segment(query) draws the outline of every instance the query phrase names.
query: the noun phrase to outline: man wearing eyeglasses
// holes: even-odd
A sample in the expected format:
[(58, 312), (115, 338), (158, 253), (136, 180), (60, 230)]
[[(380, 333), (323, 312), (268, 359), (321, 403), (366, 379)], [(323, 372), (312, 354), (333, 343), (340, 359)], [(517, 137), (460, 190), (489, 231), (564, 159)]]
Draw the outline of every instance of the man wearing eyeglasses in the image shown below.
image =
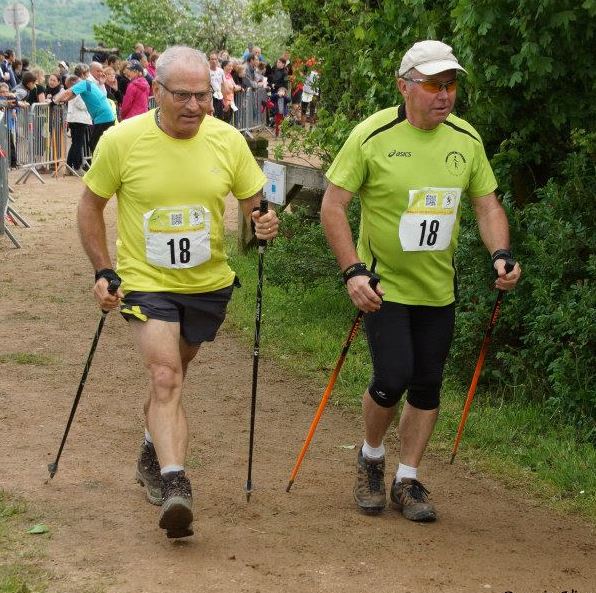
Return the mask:
[[(96, 271), (94, 293), (102, 310), (119, 308), (129, 324), (150, 377), (149, 395), (145, 403), (145, 440), (141, 447), (136, 476), (150, 502), (161, 506), (159, 525), (171, 539), (193, 535), (192, 489), (184, 468), (188, 439), (188, 426), (182, 402), (182, 386), (188, 364), (196, 355), (202, 342), (213, 340), (222, 321), (236, 280), (227, 262), (224, 246), (224, 201), (230, 191), (235, 195), (246, 218), (254, 222), (257, 239), (270, 240), (277, 234), (277, 218), (274, 211), (259, 215), (258, 210), (265, 178), (239, 131), (210, 115), (213, 111), (208, 61), (203, 53), (181, 46), (166, 49), (157, 60), (153, 91), (159, 108), (127, 120), (105, 134), (98, 145), (91, 168), (84, 178), (86, 186), (78, 210), (81, 241)], [(107, 245), (103, 212), (108, 201), (115, 194), (118, 199), (117, 273), (113, 268)], [(123, 284), (114, 295), (108, 292), (109, 282), (121, 278)]]
[[(361, 510), (372, 514), (381, 512), (386, 505), (384, 436), (393, 420), (399, 400), (408, 391), (399, 422), (400, 461), (391, 485), (390, 499), (408, 520), (435, 521), (436, 511), (418, 477), (418, 468), (437, 420), (443, 368), (452, 340), (455, 310), (453, 254), (457, 243), (462, 200), (471, 201), (482, 239), (492, 257), (497, 289), (511, 290), (522, 273), (518, 264), (507, 274), (504, 263), (511, 260), (507, 217), (495, 194), (497, 183), (476, 129), (451, 113), (455, 104), (458, 73), (466, 73), (447, 44), (429, 39), (413, 45), (405, 54), (395, 77), (404, 103), (379, 111), (355, 127), (326, 174), (330, 183), (322, 202), (321, 217), (329, 243), (336, 256), (351, 300), (363, 312), (373, 367), (372, 379), (363, 396), (364, 442), (358, 454), (354, 499)], [(355, 249), (346, 213), (354, 193), (359, 193), (361, 204), (360, 236)], [(381, 281), (377, 284), (370, 281), (374, 273)]]

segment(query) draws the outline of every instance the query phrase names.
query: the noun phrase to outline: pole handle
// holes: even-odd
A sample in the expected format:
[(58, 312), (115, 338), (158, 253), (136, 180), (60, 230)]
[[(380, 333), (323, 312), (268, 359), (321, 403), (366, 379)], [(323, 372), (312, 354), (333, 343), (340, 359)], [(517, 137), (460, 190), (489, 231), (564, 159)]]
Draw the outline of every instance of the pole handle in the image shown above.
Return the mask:
[[(259, 205), (259, 213), (260, 215), (265, 214), (268, 212), (268, 202), (266, 199), (262, 198)], [(258, 242), (258, 246), (261, 247), (265, 247), (267, 243), (267, 241), (263, 239), (259, 239)]]
[(116, 293), (121, 284), (121, 280), (119, 278), (117, 279), (113, 279), (109, 281), (108, 290), (108, 292), (112, 295)]
[[(502, 258), (505, 262), (505, 271), (507, 274), (511, 272), (514, 268), (516, 261), (512, 258)], [(495, 274), (497, 274), (496, 270), (495, 269)]]
[(373, 273), (370, 278), (369, 281), (369, 286), (374, 290), (375, 290), (380, 281), (380, 277)]
[[(113, 295), (116, 294), (116, 293), (119, 288), (121, 284), (121, 280), (120, 278), (110, 279), (108, 286), (108, 292)], [(105, 317), (109, 312), (108, 310), (103, 310), (102, 308), (102, 313)]]

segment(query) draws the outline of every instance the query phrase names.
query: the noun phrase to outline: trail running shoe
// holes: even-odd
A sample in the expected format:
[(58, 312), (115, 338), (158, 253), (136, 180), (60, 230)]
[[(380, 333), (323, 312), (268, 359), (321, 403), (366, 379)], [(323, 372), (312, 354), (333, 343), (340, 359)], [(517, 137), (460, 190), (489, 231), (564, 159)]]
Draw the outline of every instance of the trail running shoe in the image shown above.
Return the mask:
[(429, 501), (428, 497), (429, 491), (418, 480), (406, 478), (399, 482), (394, 478), (391, 488), (390, 495), (391, 500), (401, 512), (405, 518), (413, 521), (426, 522), (430, 522), (436, 520), (436, 513), (433, 505)]
[(384, 480), (385, 461), (384, 457), (378, 460), (367, 460), (362, 454), (362, 449), (360, 449), (358, 457), (356, 482), (353, 491), (354, 499), (362, 511), (372, 514), (380, 513), (385, 508), (386, 502), (386, 496)]
[(193, 519), (192, 504), (192, 494), (190, 482), (186, 476), (184, 470), (179, 472), (171, 472), (161, 476), (161, 486), (163, 497), (163, 502), (159, 522), (159, 527), (166, 530), (167, 538), (180, 538), (193, 535), (192, 523)]
[(156, 505), (161, 505), (163, 501), (162, 496), (160, 467), (156, 452), (153, 444), (143, 442), (138, 459), (136, 473), (136, 479), (139, 484), (145, 488), (146, 496), (150, 503)]

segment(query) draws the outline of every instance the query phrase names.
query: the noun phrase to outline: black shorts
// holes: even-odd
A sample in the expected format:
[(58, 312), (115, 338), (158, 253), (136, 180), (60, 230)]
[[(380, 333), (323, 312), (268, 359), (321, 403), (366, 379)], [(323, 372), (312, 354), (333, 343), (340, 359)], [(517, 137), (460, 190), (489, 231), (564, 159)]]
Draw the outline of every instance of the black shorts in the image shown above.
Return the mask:
[(407, 401), (418, 409), (433, 409), (438, 407), (443, 371), (453, 336), (455, 316), (455, 304), (440, 307), (402, 304), (384, 301), (379, 312), (364, 315), (365, 327), (373, 365), (373, 375), (368, 391), (379, 405), (394, 405), (406, 390), (408, 391)]
[(206, 341), (213, 341), (225, 317), (227, 305), (232, 295), (233, 285), (223, 289), (204, 293), (188, 294), (161, 292), (149, 292), (133, 291), (128, 293), (121, 302), (121, 314), (126, 319), (139, 319), (143, 321), (150, 319), (179, 323), (181, 335), (189, 345), (197, 346)]

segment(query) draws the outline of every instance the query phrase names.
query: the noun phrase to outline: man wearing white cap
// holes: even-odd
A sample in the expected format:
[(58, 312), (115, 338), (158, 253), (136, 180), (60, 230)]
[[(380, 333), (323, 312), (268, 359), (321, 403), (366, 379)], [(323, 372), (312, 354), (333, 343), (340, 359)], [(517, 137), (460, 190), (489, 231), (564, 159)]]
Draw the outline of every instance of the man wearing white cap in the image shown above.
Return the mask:
[[(465, 73), (447, 44), (428, 39), (414, 44), (406, 53), (396, 74), (398, 90), (403, 97), (402, 105), (381, 110), (356, 126), (327, 172), (329, 184), (322, 203), (321, 219), (330, 245), (337, 257), (351, 301), (363, 312), (373, 367), (373, 377), (363, 397), (364, 443), (359, 452), (354, 497), (359, 508), (368, 513), (380, 513), (387, 504), (384, 479), (385, 459), (384, 435), (392, 422), (401, 396), (408, 391), (399, 422), (400, 462), (390, 490), (390, 499), (408, 520), (435, 521), (437, 512), (428, 497), (429, 492), (418, 479), (418, 468), (437, 420), (443, 369), (452, 339), (454, 325), (455, 277), (453, 257), (457, 242), (462, 201), (468, 200), (473, 206), (482, 239), (492, 257), (497, 289), (508, 290), (515, 286), (522, 272), (518, 264), (507, 274), (504, 264), (512, 262), (507, 217), (494, 192), (498, 186), (477, 131), (469, 124), (451, 113), (455, 104), (458, 71)], [(354, 245), (345, 210), (356, 192), (362, 201), (359, 245)], [(370, 281), (373, 274), (381, 279), (376, 285)]]

